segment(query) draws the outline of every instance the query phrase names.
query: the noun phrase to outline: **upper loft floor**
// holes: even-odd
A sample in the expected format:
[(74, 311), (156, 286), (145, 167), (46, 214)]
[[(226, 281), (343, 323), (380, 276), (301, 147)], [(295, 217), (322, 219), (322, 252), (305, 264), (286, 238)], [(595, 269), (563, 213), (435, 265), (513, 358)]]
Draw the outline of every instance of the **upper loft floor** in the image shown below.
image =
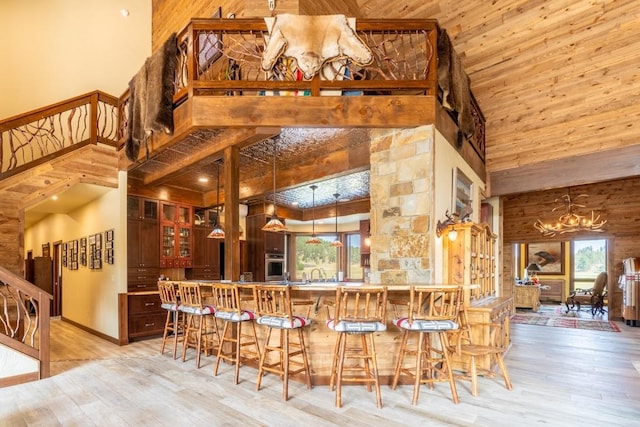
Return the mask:
[[(460, 61), (434, 20), (357, 20), (353, 34), (371, 51), (371, 63), (360, 64), (343, 54), (326, 62), (318, 73), (306, 78), (289, 58), (276, 55), (273, 67), (266, 72), (262, 67), (270, 38), (267, 23), (262, 19), (193, 19), (177, 34), (173, 48), (170, 107), (173, 121), (173, 134), (157, 132), (146, 139), (146, 149), (141, 150), (134, 161), (127, 159), (125, 147), (131, 131), (130, 110), (133, 98), (128, 88), (118, 100), (98, 92), (90, 103), (74, 99), (0, 122), (0, 142), (3, 154), (0, 160), (0, 177), (8, 177), (34, 165), (67, 153), (79, 144), (101, 145), (118, 151), (119, 170), (129, 170), (131, 176), (148, 185), (176, 182), (186, 169), (211, 168), (211, 163), (222, 158), (224, 149), (232, 144), (247, 154), (246, 158), (254, 158), (266, 140), (292, 138), (281, 136), (291, 129), (305, 129), (304, 137), (283, 152), (279, 162), (296, 165), (323, 150), (353, 150), (361, 139), (362, 130), (380, 128), (409, 128), (433, 123), (480, 176), (484, 180), (484, 118), (466, 83), (464, 102), (451, 97), (453, 92), (467, 75), (453, 66)], [(333, 136), (311, 136), (318, 129), (337, 129), (353, 132), (338, 142), (327, 142)], [(242, 198), (269, 193), (270, 185), (250, 189)], [(328, 177), (350, 172), (343, 165), (333, 172), (328, 165), (324, 172)], [(462, 113), (471, 123), (466, 132), (459, 131)], [(351, 171), (366, 169), (367, 165), (356, 162)], [(240, 178), (253, 176), (251, 171), (244, 173), (241, 165)], [(314, 150), (308, 148), (310, 139), (316, 142)], [(288, 40), (288, 45), (310, 41)], [(291, 187), (296, 183), (284, 179), (285, 185)]]

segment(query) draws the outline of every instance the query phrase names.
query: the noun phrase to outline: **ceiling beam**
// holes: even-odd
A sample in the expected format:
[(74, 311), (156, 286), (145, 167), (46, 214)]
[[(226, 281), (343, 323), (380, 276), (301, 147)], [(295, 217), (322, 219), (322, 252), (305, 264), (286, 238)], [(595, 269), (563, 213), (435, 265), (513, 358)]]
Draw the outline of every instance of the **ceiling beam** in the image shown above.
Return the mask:
[(200, 161), (207, 159), (218, 159), (222, 158), (225, 149), (233, 146), (239, 149), (253, 144), (268, 138), (274, 137), (280, 133), (280, 128), (269, 128), (257, 127), (259, 128), (239, 129), (227, 129), (218, 137), (213, 140), (202, 149), (166, 167), (159, 171), (150, 174), (144, 178), (144, 185), (158, 185), (166, 183), (171, 180), (171, 176), (184, 171), (184, 169)]
[(636, 145), (608, 150), (602, 150), (597, 153), (593, 153), (564, 158), (533, 163), (515, 168), (491, 172), (490, 177), (489, 193), (492, 197), (581, 185), (636, 176), (640, 176), (640, 165), (637, 160), (640, 156), (640, 145)]

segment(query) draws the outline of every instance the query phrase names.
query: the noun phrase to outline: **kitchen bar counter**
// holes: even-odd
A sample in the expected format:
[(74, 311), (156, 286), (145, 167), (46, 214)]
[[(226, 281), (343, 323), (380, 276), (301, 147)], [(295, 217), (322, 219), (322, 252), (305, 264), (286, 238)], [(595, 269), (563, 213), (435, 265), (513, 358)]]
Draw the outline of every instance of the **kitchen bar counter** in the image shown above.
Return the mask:
[[(337, 286), (359, 287), (372, 286), (383, 286), (356, 282), (267, 282), (232, 282), (226, 281), (223, 283), (233, 283), (243, 288), (242, 292), (245, 297), (248, 309), (253, 308), (253, 303), (251, 298), (253, 286), (264, 284), (280, 284), (290, 286), (293, 291), (292, 295), (295, 300), (314, 301), (309, 310), (311, 325), (305, 328), (305, 336), (312, 374), (313, 385), (325, 385), (329, 383), (330, 373), (335, 342), (337, 337), (336, 333), (328, 329), (325, 324), (329, 312), (333, 315), (331, 304), (335, 297), (335, 290)], [(399, 349), (401, 338), (401, 331), (390, 322), (394, 316), (394, 306), (390, 303), (387, 308), (387, 330), (376, 334), (375, 338), (381, 384), (390, 384), (392, 380), (396, 358)], [(508, 311), (511, 306), (511, 298), (491, 298), (491, 301), (478, 301), (478, 314), (474, 315), (476, 304), (472, 304), (468, 309), (470, 319), (475, 319), (479, 322), (485, 322), (490, 319), (508, 322)], [(409, 297), (408, 292), (410, 285), (388, 285), (388, 299), (392, 301), (408, 301)], [(184, 282), (197, 282), (206, 287), (212, 285), (216, 281), (196, 280), (190, 280)], [(265, 329), (258, 327), (259, 340), (264, 339)], [(306, 307), (300, 306), (296, 312), (301, 315), (306, 315)], [(459, 359), (456, 365), (464, 368), (465, 361)], [(480, 328), (477, 333), (480, 339), (485, 335)], [(501, 313), (500, 319), (496, 318), (495, 312)], [(466, 290), (465, 295), (474, 285), (470, 285)]]

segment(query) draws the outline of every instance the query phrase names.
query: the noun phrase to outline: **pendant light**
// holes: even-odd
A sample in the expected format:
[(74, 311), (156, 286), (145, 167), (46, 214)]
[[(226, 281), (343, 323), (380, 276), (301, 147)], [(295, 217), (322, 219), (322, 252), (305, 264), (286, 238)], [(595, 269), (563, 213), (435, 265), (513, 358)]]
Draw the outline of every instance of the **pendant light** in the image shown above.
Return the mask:
[(313, 193), (312, 204), (312, 234), (311, 238), (306, 241), (306, 244), (320, 244), (321, 240), (315, 235), (315, 191), (318, 187), (315, 185), (311, 185), (310, 188), (311, 188)]
[(330, 245), (337, 248), (343, 247), (343, 245), (339, 238), (338, 231), (338, 200), (340, 196), (340, 194), (338, 193), (334, 193), (333, 195), (335, 199), (335, 231), (336, 237), (335, 239)]
[(280, 221), (277, 214), (276, 191), (276, 166), (277, 148), (277, 144), (275, 140), (273, 142), (273, 203), (274, 207), (273, 216), (267, 223), (266, 225), (262, 227), (262, 231), (279, 232), (286, 231), (284, 224)]
[(220, 165), (218, 161), (216, 161), (217, 169), (217, 192), (216, 213), (216, 217), (213, 230), (209, 234), (206, 238), (219, 239), (225, 239), (225, 231), (221, 228), (220, 224), (219, 215), (220, 217), (219, 202), (220, 184), (219, 171)]

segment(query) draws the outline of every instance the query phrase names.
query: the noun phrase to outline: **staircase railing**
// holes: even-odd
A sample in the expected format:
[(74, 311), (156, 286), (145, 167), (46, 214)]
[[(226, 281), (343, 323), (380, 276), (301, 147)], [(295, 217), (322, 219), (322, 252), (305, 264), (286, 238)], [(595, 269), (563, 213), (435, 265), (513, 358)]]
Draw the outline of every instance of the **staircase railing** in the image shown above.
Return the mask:
[(0, 344), (4, 345), (19, 352), (38, 360), (40, 366), (37, 375), (39, 379), (50, 377), (50, 302), (53, 296), (48, 293), (6, 269), (0, 266)]
[(53, 159), (70, 151), (89, 144), (104, 144), (117, 147), (118, 99), (101, 91), (96, 91), (0, 121), (0, 180)]

